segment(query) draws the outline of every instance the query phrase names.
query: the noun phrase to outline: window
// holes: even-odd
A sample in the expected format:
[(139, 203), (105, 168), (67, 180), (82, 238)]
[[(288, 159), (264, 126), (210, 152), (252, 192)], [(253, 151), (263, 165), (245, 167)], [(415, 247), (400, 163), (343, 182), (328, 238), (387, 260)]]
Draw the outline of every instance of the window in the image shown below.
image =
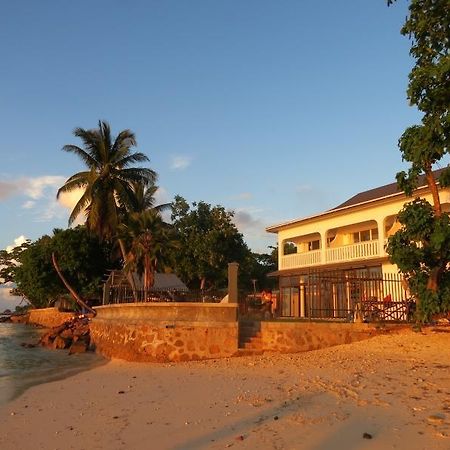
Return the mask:
[(372, 228), (374, 229), (363, 230), (353, 233), (353, 242), (356, 243), (369, 241), (378, 239), (378, 229), (376, 228)]
[(308, 251), (319, 250), (320, 248), (320, 240), (313, 240), (308, 242)]

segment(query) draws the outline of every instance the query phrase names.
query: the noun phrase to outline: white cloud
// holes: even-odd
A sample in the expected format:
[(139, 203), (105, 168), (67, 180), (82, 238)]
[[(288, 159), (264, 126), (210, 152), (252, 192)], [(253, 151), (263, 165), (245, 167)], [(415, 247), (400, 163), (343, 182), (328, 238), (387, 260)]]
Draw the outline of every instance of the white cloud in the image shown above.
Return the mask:
[(24, 235), (20, 235), (20, 236), (14, 239), (14, 243), (6, 247), (6, 251), (9, 252), (15, 247), (19, 246), (27, 241), (27, 239)]
[(0, 181), (0, 201), (2, 200), (6, 200), (6, 199), (15, 195), (19, 192), (20, 192), (20, 186), (18, 182), (16, 181)]
[(65, 177), (59, 176), (41, 176), (43, 177), (30, 178), (22, 179), (23, 184), (24, 188), (24, 193), (29, 197), (34, 200), (40, 199), (47, 195), (52, 192), (56, 197), (56, 189), (63, 185), (65, 181)]
[(232, 200), (243, 201), (251, 200), (253, 197), (252, 193), (248, 192), (243, 192), (231, 197)]
[(63, 185), (66, 179), (65, 177), (56, 175), (46, 175), (39, 177), (22, 177), (16, 180), (0, 182), (0, 201), (16, 196), (24, 198), (21, 204), (22, 209), (30, 211), (37, 222), (47, 222), (53, 219), (67, 217), (67, 209), (71, 210), (82, 195), (82, 189), (77, 189), (70, 193), (63, 193), (57, 201), (56, 196), (58, 188)]
[(311, 185), (301, 185), (297, 186), (296, 189), (295, 189), (297, 193), (307, 193), (312, 191), (313, 189)]
[(58, 202), (64, 207), (70, 210), (74, 209), (73, 208), (77, 203), (83, 194), (85, 190), (81, 188), (77, 188), (70, 192), (65, 192), (61, 193), (58, 199)]
[[(77, 188), (70, 192), (65, 192), (61, 193), (58, 199), (58, 204), (63, 207), (65, 211), (70, 213), (78, 202), (82, 196), (84, 192), (84, 188)], [(83, 212), (78, 215), (73, 224), (75, 226), (76, 226), (85, 222), (85, 216)]]
[(154, 196), (155, 198), (155, 205), (165, 204), (166, 203), (170, 203), (171, 201), (169, 197), (168, 191), (163, 187), (158, 187), (158, 189), (155, 194)]
[(192, 159), (190, 156), (176, 155), (175, 155), (171, 157), (170, 168), (173, 170), (183, 170), (190, 166)]
[(266, 232), (265, 228), (269, 225), (265, 219), (260, 217), (260, 216), (264, 211), (258, 208), (248, 208), (246, 209), (241, 209), (235, 210), (234, 218), (234, 222), (239, 231), (244, 235), (244, 239), (252, 250), (261, 253), (268, 253), (268, 245), (275, 245), (276, 238), (272, 235)]
[[(10, 245), (6, 246), (5, 250), (10, 253), (15, 247), (19, 246), (27, 241), (27, 238), (23, 235), (20, 236), (14, 239), (14, 243)], [(9, 288), (14, 287), (12, 283), (8, 282), (1, 286), (0, 287), (7, 287)], [(1, 269), (6, 266), (0, 264), (0, 269)], [(4, 282), (4, 278), (0, 278), (0, 282)], [(2, 292), (4, 295), (6, 291), (3, 290)], [(17, 264), (17, 261), (13, 260), (14, 263)]]
[(34, 200), (29, 200), (27, 201), (22, 204), (22, 208), (25, 209), (29, 209), (33, 208), (36, 203)]
[(0, 286), (0, 312), (2, 312), (6, 309), (11, 309), (9, 310), (14, 311), (16, 306), (20, 304), (22, 301), (22, 297), (18, 296), (14, 296), (10, 295), (10, 290), (12, 286), (8, 284), (4, 285), (5, 286)]

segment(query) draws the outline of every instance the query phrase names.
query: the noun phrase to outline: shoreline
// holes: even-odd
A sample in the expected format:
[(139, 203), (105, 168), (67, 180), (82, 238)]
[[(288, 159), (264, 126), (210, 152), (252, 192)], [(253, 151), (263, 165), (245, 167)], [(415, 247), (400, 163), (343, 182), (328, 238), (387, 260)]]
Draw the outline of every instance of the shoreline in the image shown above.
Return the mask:
[(289, 354), (270, 354), (213, 360), (176, 363), (134, 363), (112, 360), (103, 365), (61, 380), (32, 387), (18, 398), (0, 407), (0, 416), (4, 431), (0, 437), (0, 447), (4, 450), (23, 449), (147, 449), (150, 441), (153, 448), (164, 449), (236, 448), (291, 449), (383, 449), (388, 448), (431, 449), (448, 449), (450, 445), (450, 333), (427, 331), (417, 334), (408, 329), (396, 334), (381, 335), (364, 341), (303, 353)]
[(58, 351), (38, 345), (39, 338), (47, 329), (30, 324), (11, 323), (0, 323), (0, 336), (3, 340), (0, 344), (0, 406), (7, 404), (21, 396), (29, 389), (36, 386), (59, 380), (63, 380), (86, 370), (100, 366), (106, 363), (108, 359), (94, 352), (79, 354), (69, 355), (67, 351)]

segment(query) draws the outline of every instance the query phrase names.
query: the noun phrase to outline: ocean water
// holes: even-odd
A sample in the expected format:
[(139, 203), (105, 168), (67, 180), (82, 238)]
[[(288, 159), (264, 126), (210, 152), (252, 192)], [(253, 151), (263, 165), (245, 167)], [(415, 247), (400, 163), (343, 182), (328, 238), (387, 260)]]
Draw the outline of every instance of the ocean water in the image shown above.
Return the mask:
[(8, 323), (0, 323), (0, 405), (13, 399), (32, 386), (68, 377), (82, 371), (104, 364), (107, 360), (98, 355), (91, 352), (80, 354), (68, 355), (68, 350), (50, 350), (42, 347), (26, 348), (20, 344), (25, 343), (36, 344), (44, 330), (25, 325)]

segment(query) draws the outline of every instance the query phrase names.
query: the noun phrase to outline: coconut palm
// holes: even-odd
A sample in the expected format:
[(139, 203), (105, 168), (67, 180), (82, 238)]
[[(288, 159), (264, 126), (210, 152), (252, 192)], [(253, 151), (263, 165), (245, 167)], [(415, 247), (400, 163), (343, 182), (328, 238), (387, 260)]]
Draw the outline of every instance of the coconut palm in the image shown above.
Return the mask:
[(84, 189), (84, 193), (73, 209), (69, 218), (69, 226), (83, 212), (86, 216), (86, 224), (87, 228), (98, 235), (100, 239), (111, 240), (115, 237), (120, 220), (120, 211), (129, 208), (135, 203), (134, 196), (134, 186), (138, 184), (143, 186), (155, 184), (156, 173), (149, 168), (131, 167), (133, 164), (148, 161), (148, 157), (140, 152), (133, 152), (132, 147), (136, 146), (135, 135), (129, 130), (122, 130), (115, 139), (112, 138), (109, 123), (99, 120), (98, 129), (88, 130), (79, 127), (74, 130), (74, 135), (82, 140), (83, 148), (73, 145), (64, 145), (63, 150), (75, 154), (81, 158), (88, 170), (73, 174), (58, 191), (57, 198), (63, 193), (70, 192), (78, 188)]
[(143, 288), (145, 293), (148, 293), (154, 283), (154, 275), (158, 267), (164, 269), (167, 265), (167, 256), (175, 243), (170, 236), (170, 226), (163, 221), (158, 211), (154, 209), (148, 209), (142, 212), (135, 212), (129, 215), (126, 222), (119, 226), (119, 237), (124, 241), (127, 248), (125, 270), (129, 273), (134, 272), (143, 277)]
[(133, 185), (134, 195), (134, 203), (131, 209), (135, 212), (143, 212), (147, 210), (154, 210), (156, 213), (161, 214), (172, 209), (172, 203), (166, 203), (155, 205), (155, 195), (159, 188), (153, 183), (149, 185), (144, 185), (141, 183), (137, 183)]

